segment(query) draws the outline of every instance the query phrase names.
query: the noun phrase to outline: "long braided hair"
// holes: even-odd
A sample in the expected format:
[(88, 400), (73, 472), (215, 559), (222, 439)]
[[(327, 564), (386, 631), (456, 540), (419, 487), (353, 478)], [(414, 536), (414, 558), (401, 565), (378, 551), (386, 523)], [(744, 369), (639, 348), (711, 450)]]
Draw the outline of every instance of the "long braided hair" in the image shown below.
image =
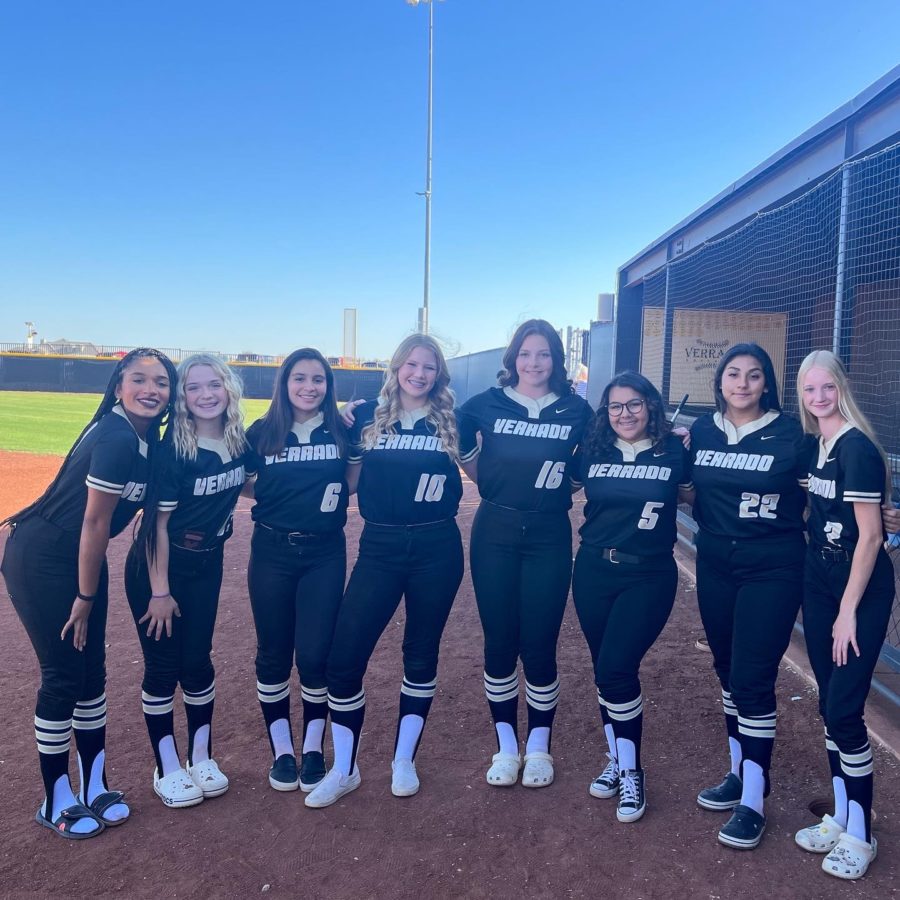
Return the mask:
[[(122, 357), (116, 364), (98, 408), (69, 451), (55, 477), (39, 498), (24, 508), (14, 513), (0, 522), (0, 527), (13, 523), (17, 523), (34, 514), (39, 514), (52, 495), (69, 465), (74, 452), (86, 434), (105, 416), (113, 409), (117, 402), (116, 391), (121, 384), (125, 373), (135, 360), (146, 358), (157, 359), (164, 367), (170, 382), (170, 398), (164, 410), (151, 423), (146, 436), (148, 447), (148, 461), (152, 462), (156, 454), (153, 450), (159, 443), (171, 443), (171, 429), (166, 427), (170, 421), (175, 401), (175, 387), (177, 379), (175, 366), (167, 356), (159, 351), (151, 348), (141, 347), (133, 350)], [(161, 438), (160, 432), (165, 428)]]

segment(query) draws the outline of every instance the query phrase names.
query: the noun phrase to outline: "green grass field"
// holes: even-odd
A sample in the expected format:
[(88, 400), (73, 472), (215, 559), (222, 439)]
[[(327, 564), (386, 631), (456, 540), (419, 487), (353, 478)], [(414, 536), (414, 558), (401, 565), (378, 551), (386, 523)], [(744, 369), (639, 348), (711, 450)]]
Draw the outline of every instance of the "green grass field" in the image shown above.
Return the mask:
[[(93, 394), (0, 391), (0, 450), (23, 451), (40, 454), (65, 455), (98, 406), (102, 395)], [(246, 422), (251, 423), (266, 411), (269, 400), (245, 400), (243, 404)]]

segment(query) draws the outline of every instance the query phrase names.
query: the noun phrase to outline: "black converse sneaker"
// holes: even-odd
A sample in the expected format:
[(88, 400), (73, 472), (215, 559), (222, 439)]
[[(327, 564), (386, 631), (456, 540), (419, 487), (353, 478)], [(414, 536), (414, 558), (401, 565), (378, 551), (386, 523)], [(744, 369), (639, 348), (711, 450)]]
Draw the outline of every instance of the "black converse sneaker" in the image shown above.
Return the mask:
[(741, 778), (730, 772), (720, 784), (700, 791), (697, 797), (697, 803), (703, 808), (714, 811), (733, 809), (739, 805), (741, 799), (743, 786)]
[(720, 830), (718, 834), (718, 839), (720, 843), (737, 849), (748, 850), (756, 848), (761, 841), (766, 825), (766, 818), (750, 807), (739, 804), (735, 809), (730, 819)]
[(617, 796), (619, 791), (619, 772), (617, 760), (607, 753), (609, 761), (603, 771), (591, 784), (589, 788), (589, 792), (592, 796), (605, 799)]
[(646, 800), (644, 786), (644, 772), (643, 769), (619, 770), (619, 799), (617, 809), (617, 819), (621, 822), (634, 822), (642, 817), (646, 808)]

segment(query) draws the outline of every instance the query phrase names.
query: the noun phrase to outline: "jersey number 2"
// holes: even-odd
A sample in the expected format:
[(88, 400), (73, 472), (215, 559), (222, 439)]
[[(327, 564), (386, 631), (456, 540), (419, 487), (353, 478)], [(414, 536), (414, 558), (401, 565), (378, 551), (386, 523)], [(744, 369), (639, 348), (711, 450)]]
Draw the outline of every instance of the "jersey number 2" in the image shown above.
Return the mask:
[(436, 502), (441, 499), (444, 491), (444, 484), (447, 476), (443, 474), (433, 474), (423, 473), (420, 477), (414, 499), (417, 502)]
[(776, 508), (781, 494), (772, 494), (760, 495), (755, 493), (743, 492), (740, 507), (739, 518), (756, 518), (777, 519)]

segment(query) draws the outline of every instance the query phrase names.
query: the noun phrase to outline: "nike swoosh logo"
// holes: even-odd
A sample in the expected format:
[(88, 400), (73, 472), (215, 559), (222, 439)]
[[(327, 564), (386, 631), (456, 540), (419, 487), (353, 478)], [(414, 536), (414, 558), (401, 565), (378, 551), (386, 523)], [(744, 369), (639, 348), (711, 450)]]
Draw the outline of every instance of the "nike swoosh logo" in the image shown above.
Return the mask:
[(569, 409), (568, 408), (565, 408), (561, 409), (555, 410), (556, 414), (560, 414), (565, 412)]
[(835, 461), (836, 458), (826, 458), (825, 463), (826, 461), (826, 463)]
[(765, 440), (772, 439), (776, 437), (775, 435), (770, 435), (768, 436), (761, 436), (760, 440)]

